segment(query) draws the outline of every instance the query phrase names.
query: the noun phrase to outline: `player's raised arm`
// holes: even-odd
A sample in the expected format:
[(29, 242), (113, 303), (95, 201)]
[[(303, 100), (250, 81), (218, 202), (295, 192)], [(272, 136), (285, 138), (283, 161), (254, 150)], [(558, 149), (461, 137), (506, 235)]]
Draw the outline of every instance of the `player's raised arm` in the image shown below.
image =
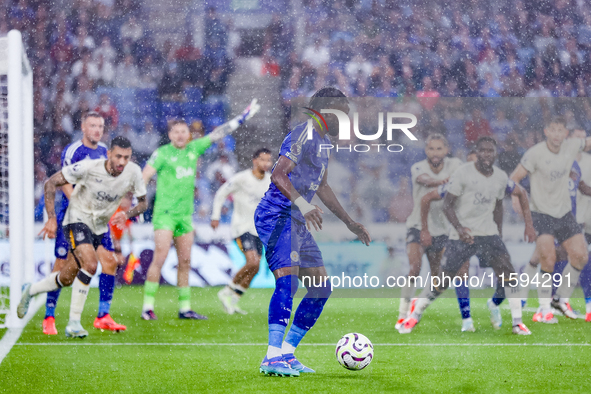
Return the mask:
[(257, 104), (257, 99), (253, 99), (249, 106), (245, 108), (242, 114), (239, 115), (227, 122), (215, 128), (211, 133), (207, 135), (212, 143), (217, 141), (232, 133), (233, 131), (237, 130), (240, 125), (254, 116), (261, 108), (259, 104)]
[(46, 181), (44, 186), (45, 206), (48, 216), (48, 220), (39, 234), (44, 238), (47, 236), (52, 239), (56, 237), (57, 221), (55, 211), (55, 195), (58, 187), (69, 184), (61, 171), (56, 173)]
[(420, 241), (422, 246), (427, 247), (431, 245), (432, 239), (428, 227), (428, 216), (430, 207), (432, 201), (442, 200), (439, 190), (433, 190), (422, 197), (421, 202), (420, 214), (421, 222), (421, 226)]
[(366, 229), (363, 225), (352, 220), (352, 219), (344, 209), (338, 200), (332, 189), (328, 184), (327, 179), (328, 170), (326, 170), (320, 185), (317, 191), (317, 195), (330, 211), (334, 213), (339, 219), (345, 223), (350, 231), (357, 235), (362, 243), (368, 246), (371, 241), (371, 237)]
[(210, 226), (215, 230), (219, 225), (219, 221), (221, 217), (221, 211), (224, 203), (230, 194), (234, 193), (237, 189), (237, 183), (234, 177), (227, 182), (222, 185), (215, 194), (213, 201), (212, 208), (212, 212)]

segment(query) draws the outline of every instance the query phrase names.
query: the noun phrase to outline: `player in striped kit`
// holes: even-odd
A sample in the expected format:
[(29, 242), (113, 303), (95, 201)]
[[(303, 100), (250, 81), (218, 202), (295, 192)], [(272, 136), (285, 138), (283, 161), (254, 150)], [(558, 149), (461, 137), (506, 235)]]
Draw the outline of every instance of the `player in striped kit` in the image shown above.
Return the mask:
[(246, 257), (246, 263), (236, 274), (229, 284), (218, 292), (218, 297), (222, 303), (225, 310), (228, 314), (238, 313), (245, 314), (247, 313), (238, 307), (238, 302), (250, 285), (252, 280), (258, 271), (263, 249), (263, 245), (256, 231), (254, 220), (254, 214), (257, 206), (270, 185), (271, 152), (266, 148), (260, 148), (253, 155), (253, 167), (238, 173), (219, 188), (214, 197), (211, 221), (211, 227), (215, 230), (219, 225), (223, 203), (228, 197), (232, 196), (234, 208), (231, 224), (232, 236)]

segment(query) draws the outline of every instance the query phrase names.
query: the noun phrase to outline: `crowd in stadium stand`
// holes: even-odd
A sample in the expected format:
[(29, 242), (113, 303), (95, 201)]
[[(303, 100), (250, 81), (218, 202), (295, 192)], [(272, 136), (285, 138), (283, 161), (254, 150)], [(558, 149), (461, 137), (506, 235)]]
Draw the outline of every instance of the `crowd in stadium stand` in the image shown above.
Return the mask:
[[(482, 135), (494, 135), (502, 147), (498, 165), (510, 173), (525, 150), (541, 140), (544, 121), (556, 113), (565, 113), (570, 123), (591, 130), (591, 106), (586, 99), (545, 102), (534, 97), (587, 97), (591, 89), (591, 4), (575, 0), (502, 0), (497, 2), (466, 0), (441, 4), (423, 1), (361, 0), (328, 1), (304, 0), (304, 45), (301, 51), (295, 51), (296, 15), (274, 15), (265, 31), (262, 58), (265, 72), (281, 79), (281, 95), (288, 119), (290, 101), (296, 96), (308, 96), (324, 85), (335, 85), (350, 96), (395, 98), (400, 112), (411, 112), (422, 120), (421, 137), (435, 131), (448, 135), (455, 156), (464, 157), (474, 141)], [(79, 137), (81, 115), (88, 110), (98, 110), (107, 120), (106, 141), (119, 133), (134, 137), (136, 156), (141, 165), (155, 147), (165, 142), (166, 118), (189, 113), (189, 122), (196, 134), (207, 132), (227, 119), (222, 103), (233, 64), (236, 41), (232, 21), (217, 14), (213, 7), (206, 8), (204, 48), (196, 48), (189, 33), (181, 44), (167, 41), (162, 50), (155, 47), (153, 38), (141, 20), (141, 5), (135, 0), (117, 0), (112, 7), (97, 1), (76, 1), (69, 12), (51, 8), (41, 0), (14, 0), (0, 5), (0, 36), (13, 28), (23, 31), (29, 57), (34, 70), (35, 177), (38, 183), (60, 168), (60, 153), (65, 145)], [(382, 190), (375, 190), (376, 183), (358, 182), (342, 191), (345, 201), (354, 201), (363, 194), (393, 193), (403, 199), (410, 194), (407, 169), (412, 162), (423, 158), (422, 146), (405, 146), (410, 153), (395, 159), (395, 163), (349, 161), (336, 157), (335, 165), (349, 171), (360, 167), (380, 180)], [(205, 220), (213, 192), (237, 166), (231, 140), (205, 158), (196, 191), (196, 216)], [(378, 198), (370, 204), (374, 221), (404, 221), (407, 209)], [(530, 97), (517, 110), (511, 101), (498, 100), (494, 108), (481, 100), (498, 97)], [(469, 97), (473, 105), (457, 101), (456, 97)], [(132, 96), (138, 108), (128, 108)]]

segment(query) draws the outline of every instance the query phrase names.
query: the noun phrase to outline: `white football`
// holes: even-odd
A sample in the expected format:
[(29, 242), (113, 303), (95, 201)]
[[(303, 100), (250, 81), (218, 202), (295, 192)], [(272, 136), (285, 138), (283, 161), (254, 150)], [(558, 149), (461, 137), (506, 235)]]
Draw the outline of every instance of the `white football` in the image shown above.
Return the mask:
[(336, 348), (336, 357), (338, 362), (347, 369), (356, 371), (361, 370), (368, 366), (372, 361), (374, 353), (373, 346), (369, 339), (363, 335), (358, 333), (350, 333), (343, 336), (338, 342)]

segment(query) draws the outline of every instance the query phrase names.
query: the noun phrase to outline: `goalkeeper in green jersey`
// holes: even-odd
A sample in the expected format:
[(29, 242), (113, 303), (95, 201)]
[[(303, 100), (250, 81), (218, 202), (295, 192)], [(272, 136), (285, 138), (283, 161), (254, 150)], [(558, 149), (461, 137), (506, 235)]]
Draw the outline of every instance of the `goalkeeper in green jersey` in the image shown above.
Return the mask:
[(167, 257), (172, 242), (174, 242), (178, 258), (179, 319), (207, 319), (191, 310), (189, 280), (191, 249), (194, 238), (192, 222), (194, 192), (197, 162), (198, 158), (215, 142), (236, 130), (239, 126), (258, 112), (260, 108), (255, 98), (241, 115), (218, 127), (205, 137), (190, 141), (190, 132), (186, 122), (177, 120), (170, 123), (168, 133), (171, 143), (158, 148), (152, 155), (143, 171), (143, 179), (146, 184), (157, 174), (157, 187), (153, 218), (155, 247), (153, 259), (148, 270), (144, 288), (144, 300), (142, 312), (142, 318), (146, 320), (157, 320), (154, 313), (155, 295), (159, 285), (162, 267)]

